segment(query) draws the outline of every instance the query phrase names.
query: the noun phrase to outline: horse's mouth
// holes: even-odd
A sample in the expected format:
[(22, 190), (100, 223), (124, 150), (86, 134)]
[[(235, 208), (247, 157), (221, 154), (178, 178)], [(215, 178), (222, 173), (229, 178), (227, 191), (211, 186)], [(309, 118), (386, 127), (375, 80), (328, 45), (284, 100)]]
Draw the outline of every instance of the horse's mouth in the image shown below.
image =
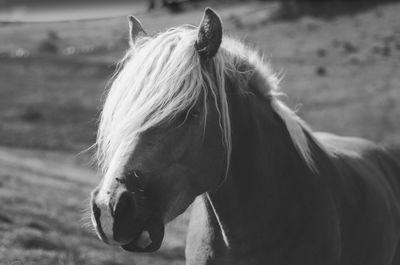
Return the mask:
[(132, 252), (154, 252), (160, 248), (164, 237), (164, 224), (161, 218), (157, 217), (151, 217), (148, 221), (144, 226), (140, 234), (127, 244), (121, 246), (124, 250)]

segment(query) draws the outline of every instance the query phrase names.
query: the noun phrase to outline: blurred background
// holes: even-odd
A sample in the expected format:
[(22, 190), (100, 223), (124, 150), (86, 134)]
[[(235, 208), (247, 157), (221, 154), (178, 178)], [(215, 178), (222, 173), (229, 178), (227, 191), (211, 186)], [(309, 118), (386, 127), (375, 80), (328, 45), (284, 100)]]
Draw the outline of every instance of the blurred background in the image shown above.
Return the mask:
[(262, 51), (278, 73), (283, 77), (282, 88), (287, 95), (287, 103), (316, 130), (328, 131), (343, 135), (361, 136), (378, 142), (400, 141), (400, 3), (396, 1), (313, 1), (309, 0), (277, 1), (200, 1), (149, 1), (141, 0), (121, 1), (73, 0), (66, 1), (46, 0), (0, 0), (0, 264), (53, 264), (82, 264), (111, 265), (134, 264), (184, 264), (185, 233), (188, 217), (188, 212), (169, 225), (163, 247), (160, 251), (152, 254), (131, 254), (105, 245), (98, 240), (87, 224), (89, 219), (83, 218), (90, 190), (100, 181), (95, 169), (89, 166), (91, 152), (82, 152), (94, 143), (98, 116), (106, 85), (115, 69), (115, 65), (127, 49), (128, 37), (127, 14), (134, 14), (141, 20), (147, 31), (153, 34), (173, 26), (189, 23), (198, 25), (205, 6), (211, 6), (221, 14), (226, 31)]

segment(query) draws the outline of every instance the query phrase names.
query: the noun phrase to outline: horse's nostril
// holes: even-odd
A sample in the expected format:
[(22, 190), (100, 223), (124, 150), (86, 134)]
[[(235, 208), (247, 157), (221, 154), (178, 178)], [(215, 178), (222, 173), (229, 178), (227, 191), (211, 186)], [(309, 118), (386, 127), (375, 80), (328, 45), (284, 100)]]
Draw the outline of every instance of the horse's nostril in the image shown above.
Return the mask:
[(116, 200), (116, 204), (114, 208), (113, 214), (115, 219), (119, 219), (123, 217), (128, 215), (132, 215), (135, 211), (135, 201), (133, 193), (132, 193), (128, 191), (124, 191), (119, 194), (119, 196)]
[(136, 211), (136, 204), (134, 194), (126, 190), (118, 193), (114, 200), (115, 204), (114, 206), (114, 210), (112, 214), (114, 219), (113, 230), (113, 237), (115, 241), (125, 244), (132, 240), (132, 237), (134, 233), (135, 226), (133, 226), (135, 221)]

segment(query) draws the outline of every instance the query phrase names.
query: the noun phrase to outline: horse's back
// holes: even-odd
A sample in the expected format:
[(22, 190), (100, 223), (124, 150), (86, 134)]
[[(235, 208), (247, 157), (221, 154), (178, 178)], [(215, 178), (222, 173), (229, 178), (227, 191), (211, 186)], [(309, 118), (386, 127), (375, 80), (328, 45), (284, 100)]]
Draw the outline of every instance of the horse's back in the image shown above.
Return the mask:
[(314, 135), (322, 145), (330, 154), (334, 154), (339, 156), (354, 157), (360, 157), (360, 155), (365, 155), (372, 152), (376, 152), (379, 148), (377, 144), (365, 139), (356, 137), (346, 137), (324, 132), (316, 132)]
[(387, 145), (379, 145), (371, 141), (362, 138), (354, 137), (345, 137), (323, 132), (316, 132), (315, 136), (326, 150), (340, 171), (345, 174), (348, 173), (348, 168), (352, 168), (353, 170), (366, 177), (375, 175), (374, 179), (376, 180), (388, 178), (392, 179), (391, 181), (394, 186), (391, 188), (400, 187), (400, 143)]
[(365, 139), (354, 137), (343, 137), (328, 133), (323, 133), (319, 132), (314, 134), (327, 152), (336, 167), (342, 181), (350, 181), (357, 185), (358, 181), (358, 189), (362, 188), (363, 184), (365, 189), (370, 185), (377, 189), (380, 188), (385, 195), (392, 195), (395, 200), (400, 203), (400, 145), (382, 146)]
[[(384, 147), (393, 159), (397, 165), (400, 170), (400, 142), (395, 142), (393, 143), (386, 143), (384, 146)], [(400, 172), (399, 173), (400, 175)]]
[(364, 139), (352, 137), (343, 137), (326, 133), (315, 133), (315, 136), (330, 157), (336, 168), (337, 172), (332, 183), (335, 188), (333, 192), (341, 212), (343, 243), (343, 259), (347, 262), (343, 264), (378, 264), (399, 265), (397, 246), (399, 241), (400, 229), (400, 148), (393, 146), (388, 148)]

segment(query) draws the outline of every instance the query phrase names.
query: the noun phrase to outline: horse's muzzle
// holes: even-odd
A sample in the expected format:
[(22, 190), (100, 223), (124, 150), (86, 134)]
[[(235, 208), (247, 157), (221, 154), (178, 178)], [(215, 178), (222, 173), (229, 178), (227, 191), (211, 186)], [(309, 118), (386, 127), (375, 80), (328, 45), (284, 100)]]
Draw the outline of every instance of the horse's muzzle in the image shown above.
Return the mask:
[(164, 224), (160, 216), (156, 215), (152, 215), (154, 216), (149, 217), (142, 230), (138, 237), (134, 238), (131, 242), (122, 246), (123, 250), (134, 252), (152, 252), (158, 250), (161, 246), (164, 236)]
[(164, 224), (159, 214), (153, 209), (142, 195), (131, 192), (121, 187), (110, 196), (108, 205), (97, 205), (96, 200), (97, 193), (93, 191), (91, 200), (92, 210), (92, 220), (97, 233), (100, 239), (107, 244), (118, 245), (124, 249), (129, 251), (142, 252), (149, 252), (154, 251), (160, 248), (164, 235)]

